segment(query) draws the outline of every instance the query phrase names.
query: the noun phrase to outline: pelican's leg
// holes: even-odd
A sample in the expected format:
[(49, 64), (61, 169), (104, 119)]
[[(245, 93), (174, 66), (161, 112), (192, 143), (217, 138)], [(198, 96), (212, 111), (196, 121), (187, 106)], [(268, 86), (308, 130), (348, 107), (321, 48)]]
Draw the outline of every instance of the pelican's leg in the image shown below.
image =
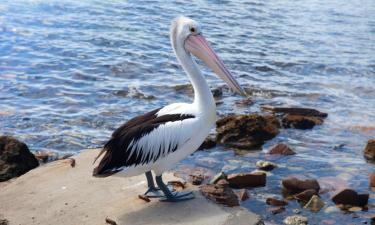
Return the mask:
[(161, 191), (163, 191), (164, 195), (165, 196), (161, 198), (160, 201), (175, 202), (189, 200), (189, 199), (193, 199), (194, 197), (193, 193), (191, 191), (187, 192), (171, 192), (167, 186), (168, 185), (165, 185), (162, 179), (162, 178), (161, 174), (160, 176), (156, 176), (156, 182)]
[(145, 193), (144, 195), (150, 198), (164, 197), (164, 194), (160, 189), (155, 186), (153, 178), (151, 171), (147, 171), (145, 174), (147, 179), (148, 185), (148, 189)]

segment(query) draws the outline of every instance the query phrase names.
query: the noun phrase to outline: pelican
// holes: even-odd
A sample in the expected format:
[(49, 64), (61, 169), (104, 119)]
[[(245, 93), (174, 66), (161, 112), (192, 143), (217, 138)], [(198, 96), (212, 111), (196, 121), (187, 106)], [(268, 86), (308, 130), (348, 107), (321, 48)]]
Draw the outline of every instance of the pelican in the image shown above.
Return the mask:
[[(170, 169), (178, 162), (193, 153), (203, 142), (216, 123), (216, 107), (214, 99), (209, 87), (201, 72), (192, 56), (193, 55), (204, 62), (238, 94), (245, 95), (244, 91), (228, 70), (220, 59), (210, 46), (202, 34), (200, 27), (197, 22), (189, 18), (181, 16), (173, 20), (170, 29), (170, 42), (179, 62), (189, 78), (194, 90), (194, 98), (193, 103), (175, 103), (156, 109), (145, 114), (131, 119), (114, 131), (110, 140), (106, 143), (94, 162), (102, 155), (100, 162), (94, 170), (93, 175), (99, 177), (104, 177), (115, 174), (127, 176), (133, 176), (145, 173), (148, 185), (145, 195), (149, 197), (159, 197), (160, 201), (177, 202), (194, 198), (193, 192), (174, 192), (163, 182), (162, 175), (166, 170)], [(152, 170), (154, 173), (157, 186), (155, 186)]]

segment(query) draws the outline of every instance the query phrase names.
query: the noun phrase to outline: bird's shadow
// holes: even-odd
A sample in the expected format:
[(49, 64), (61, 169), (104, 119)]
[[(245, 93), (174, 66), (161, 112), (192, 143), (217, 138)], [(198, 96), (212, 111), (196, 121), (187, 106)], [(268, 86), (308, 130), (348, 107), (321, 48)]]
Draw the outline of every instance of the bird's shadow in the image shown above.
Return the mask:
[(118, 217), (119, 224), (125, 224), (138, 225), (151, 224), (155, 225), (158, 224), (162, 225), (173, 224), (179, 224), (188, 222), (188, 224), (194, 224), (194, 221), (198, 221), (207, 220), (207, 223), (212, 217), (225, 216), (223, 215), (218, 215), (219, 210), (217, 205), (207, 202), (209, 201), (195, 191), (195, 199), (190, 200), (181, 202), (159, 202), (158, 200), (154, 200), (150, 203), (145, 203), (146, 205), (136, 209), (133, 211), (125, 213)]

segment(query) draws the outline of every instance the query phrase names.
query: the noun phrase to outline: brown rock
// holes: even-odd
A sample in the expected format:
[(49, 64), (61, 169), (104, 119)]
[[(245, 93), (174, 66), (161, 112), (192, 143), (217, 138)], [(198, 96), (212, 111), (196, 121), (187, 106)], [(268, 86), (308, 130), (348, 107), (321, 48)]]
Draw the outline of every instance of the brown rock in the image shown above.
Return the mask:
[(29, 150), (26, 144), (17, 140), (17, 139), (7, 136), (0, 136), (0, 182), (5, 181), (10, 179), (21, 175), (38, 166), (39, 164), (38, 160), (35, 157)]
[(288, 202), (284, 200), (280, 200), (273, 198), (267, 198), (266, 200), (266, 204), (274, 206), (283, 206), (288, 205)]
[(364, 151), (364, 156), (366, 159), (375, 161), (375, 139), (370, 139), (367, 144)]
[(192, 184), (195, 185), (199, 185), (203, 183), (201, 182), (203, 182), (205, 178), (204, 175), (200, 174), (192, 174), (191, 176), (190, 174)]
[(284, 128), (306, 129), (310, 129), (314, 127), (315, 125), (319, 125), (323, 124), (323, 120), (322, 119), (318, 117), (306, 116), (294, 115), (286, 114), (282, 119), (282, 124)]
[(369, 177), (369, 186), (371, 187), (375, 187), (375, 172), (371, 172), (370, 176)]
[(214, 147), (216, 146), (216, 142), (215, 137), (210, 135), (210, 136), (207, 137), (198, 149), (199, 150), (209, 149)]
[(219, 185), (224, 186), (228, 186), (229, 188), (229, 182), (228, 181), (224, 179), (220, 179), (219, 182), (218, 180), (216, 184)]
[(351, 189), (345, 189), (338, 192), (334, 195), (332, 196), (332, 200), (336, 205), (341, 204), (345, 205), (358, 206), (362, 207), (366, 205), (367, 205), (368, 202), (369, 194), (359, 194), (355, 191)]
[(214, 184), (208, 184), (201, 187), (201, 191), (204, 196), (220, 204), (223, 204), (230, 207), (239, 205), (239, 202), (237, 196), (233, 191), (232, 189), (227, 186), (220, 185)]
[(250, 198), (248, 191), (245, 189), (241, 189), (239, 193), (238, 194), (240, 200), (243, 201), (244, 201)]
[(319, 195), (318, 194), (317, 190), (313, 189), (308, 189), (304, 191), (295, 195), (294, 196), (295, 199), (300, 200), (304, 202), (306, 202), (310, 201), (311, 197), (315, 195)]
[(277, 107), (267, 106), (263, 106), (262, 109), (268, 111), (270, 111), (274, 113), (278, 113), (294, 115), (307, 116), (318, 117), (326, 118), (328, 115), (329, 114), (321, 112), (315, 109), (307, 108), (286, 107)]
[(108, 224), (113, 225), (117, 225), (117, 223), (113, 220), (107, 217), (106, 216), (105, 222)]
[(255, 172), (253, 173), (241, 173), (228, 175), (227, 180), (228, 181), (230, 186), (236, 188), (243, 188), (254, 187), (265, 186), (266, 184), (266, 174), (262, 172)]
[(285, 207), (281, 206), (277, 207), (273, 207), (268, 209), (268, 211), (275, 215), (276, 214), (277, 214), (281, 213), (285, 211)]
[(271, 148), (271, 150), (269, 150), (268, 154), (275, 154), (288, 155), (292, 155), (296, 154), (289, 146), (283, 143), (280, 143), (276, 145)]
[(287, 195), (293, 194), (297, 194), (309, 189), (313, 189), (318, 193), (320, 189), (319, 183), (318, 183), (316, 179), (299, 180), (299, 179), (292, 177), (293, 178), (289, 178), (282, 180), (282, 185), (285, 191), (284, 193)]
[(265, 141), (269, 140), (276, 136), (279, 132), (279, 123), (276, 117), (271, 115), (263, 116), (255, 114), (248, 115), (238, 115), (228, 116), (217, 121), (217, 142), (224, 144), (228, 146), (240, 149), (252, 149), (257, 148), (263, 145)]
[(141, 199), (146, 202), (150, 202), (151, 200), (145, 195), (138, 195), (138, 198)]

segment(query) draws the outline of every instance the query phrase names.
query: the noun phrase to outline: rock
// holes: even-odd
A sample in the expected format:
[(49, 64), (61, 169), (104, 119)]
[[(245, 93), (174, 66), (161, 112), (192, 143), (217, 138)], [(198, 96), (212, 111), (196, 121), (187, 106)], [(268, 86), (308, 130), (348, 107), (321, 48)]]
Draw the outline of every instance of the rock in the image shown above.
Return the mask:
[(151, 200), (145, 195), (138, 195), (138, 198), (146, 202), (150, 202)]
[(228, 181), (230, 186), (236, 188), (243, 188), (256, 187), (265, 186), (266, 184), (266, 174), (262, 172), (255, 172), (253, 173), (241, 173), (228, 175), (227, 180)]
[(191, 181), (193, 185), (198, 185), (202, 184), (203, 180), (204, 182), (205, 176), (201, 174), (192, 174), (191, 176), (190, 174)]
[(285, 190), (285, 194), (289, 195), (292, 194), (297, 194), (309, 189), (313, 189), (318, 193), (320, 189), (319, 183), (318, 183), (316, 179), (299, 180), (299, 179), (292, 177), (293, 178), (289, 178), (282, 180), (282, 185)]
[(277, 165), (269, 161), (266, 161), (260, 160), (256, 162), (256, 167), (261, 170), (268, 171), (270, 171), (277, 167)]
[(215, 147), (216, 145), (216, 140), (215, 140), (216, 138), (215, 137), (210, 135), (210, 136), (207, 137), (198, 149), (199, 150), (209, 149)]
[(284, 200), (280, 200), (273, 198), (267, 198), (266, 200), (266, 204), (274, 206), (283, 206), (288, 205), (288, 202)]
[(241, 189), (239, 193), (238, 194), (240, 200), (243, 201), (244, 201), (250, 198), (248, 191), (245, 189)]
[(245, 98), (247, 99), (242, 99), (235, 102), (236, 105), (242, 107), (247, 107), (254, 104), (254, 101), (250, 98)]
[(279, 113), (292, 115), (309, 116), (316, 117), (320, 117), (324, 118), (328, 116), (328, 114), (326, 113), (321, 112), (315, 109), (307, 108), (286, 107), (278, 107), (266, 106), (262, 106), (262, 109), (268, 111), (270, 111), (274, 113)]
[(364, 151), (364, 157), (369, 160), (375, 161), (375, 139), (370, 139), (367, 144)]
[(212, 200), (220, 204), (221, 204), (232, 207), (234, 206), (238, 206), (239, 202), (237, 196), (233, 191), (232, 189), (226, 186), (215, 184), (208, 184), (201, 187), (201, 191), (203, 195)]
[(289, 146), (283, 143), (280, 143), (276, 145), (271, 148), (271, 150), (269, 150), (268, 154), (273, 154), (288, 155), (292, 155), (296, 154)]
[(226, 180), (227, 176), (224, 172), (221, 171), (221, 172), (217, 174), (211, 179), (209, 183), (212, 184), (216, 184), (219, 180), (223, 179)]
[(369, 186), (371, 187), (375, 187), (375, 172), (371, 172), (370, 176), (369, 177)]
[(228, 186), (229, 188), (229, 182), (225, 179), (219, 179), (221, 180), (217, 181), (216, 185), (217, 183), (217, 185)]
[(214, 98), (217, 99), (221, 98), (223, 94), (223, 91), (221, 87), (219, 87), (211, 89), (211, 92)]
[(282, 119), (282, 124), (284, 128), (306, 129), (312, 129), (315, 125), (319, 125), (323, 124), (323, 120), (321, 118), (308, 116), (293, 115), (287, 114)]
[(241, 149), (252, 149), (257, 148), (263, 145), (265, 141), (269, 140), (275, 137), (279, 132), (279, 123), (276, 117), (271, 115), (263, 116), (255, 114), (248, 115), (238, 115), (228, 116), (217, 121), (217, 142), (224, 144), (230, 147)]
[(9, 225), (9, 221), (5, 219), (0, 218), (0, 225)]
[(288, 216), (287, 218), (285, 218), (283, 222), (288, 225), (306, 225), (308, 224), (308, 220), (307, 217), (296, 215), (292, 216)]
[(325, 205), (325, 203), (321, 200), (319, 196), (315, 195), (313, 195), (310, 200), (304, 207), (305, 208), (309, 209), (313, 212), (319, 212)]
[(106, 223), (112, 225), (117, 225), (117, 223), (113, 220), (107, 217), (106, 216), (105, 221)]
[(349, 211), (352, 212), (357, 212), (362, 211), (362, 207), (354, 206), (355, 207), (351, 207), (347, 210)]
[(17, 177), (27, 172), (32, 169), (33, 169), (39, 165), (38, 161), (35, 157), (29, 150), (26, 144), (17, 140), (17, 139), (7, 136), (1, 136), (0, 139), (0, 182), (8, 180), (12, 178)]
[(333, 195), (331, 199), (337, 205), (341, 204), (345, 205), (358, 206), (362, 207), (366, 205), (367, 205), (369, 196), (369, 194), (359, 194), (355, 191), (351, 189), (344, 189)]
[(285, 211), (285, 207), (281, 206), (277, 207), (273, 207), (268, 209), (268, 211), (275, 215), (276, 214), (277, 214), (281, 213)]
[(313, 189), (308, 189), (304, 191), (295, 195), (294, 196), (295, 199), (300, 200), (304, 202), (306, 202), (310, 201), (310, 200), (314, 195), (318, 195), (318, 194), (317, 190)]

